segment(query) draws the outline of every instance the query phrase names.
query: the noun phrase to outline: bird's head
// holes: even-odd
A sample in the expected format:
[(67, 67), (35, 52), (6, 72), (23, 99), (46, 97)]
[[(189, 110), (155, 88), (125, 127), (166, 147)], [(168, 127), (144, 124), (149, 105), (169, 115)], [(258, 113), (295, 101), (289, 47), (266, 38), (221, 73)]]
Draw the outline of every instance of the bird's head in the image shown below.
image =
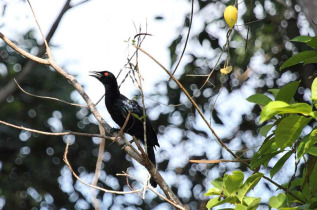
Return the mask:
[(111, 72), (107, 71), (90, 71), (91, 75), (89, 75), (96, 78), (106, 86), (107, 85), (113, 85), (117, 86), (117, 82), (115, 77)]

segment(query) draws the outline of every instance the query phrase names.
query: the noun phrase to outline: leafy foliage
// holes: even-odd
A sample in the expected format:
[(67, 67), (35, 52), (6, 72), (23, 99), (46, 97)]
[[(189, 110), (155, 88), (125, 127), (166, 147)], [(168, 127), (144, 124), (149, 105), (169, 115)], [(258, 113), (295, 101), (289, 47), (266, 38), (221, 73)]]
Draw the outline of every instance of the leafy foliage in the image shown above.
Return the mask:
[[(317, 168), (316, 163), (317, 158), (316, 153), (309, 153), (310, 150), (316, 150), (317, 139), (316, 134), (317, 130), (313, 127), (311, 132), (307, 135), (301, 136), (303, 129), (307, 126), (309, 122), (317, 120), (315, 112), (312, 108), (312, 106), (306, 103), (296, 103), (290, 93), (296, 93), (292, 90), (298, 85), (293, 85), (294, 82), (286, 85), (280, 90), (275, 99), (285, 100), (283, 101), (274, 100), (270, 102), (262, 109), (260, 123), (269, 120), (273, 120), (273, 124), (268, 124), (262, 128), (266, 131), (261, 133), (266, 136), (270, 130), (272, 134), (268, 135), (260, 148), (251, 160), (251, 168), (254, 169), (262, 165), (266, 166), (270, 160), (278, 154), (282, 153), (283, 154), (270, 171), (271, 178), (286, 164), (284, 163), (295, 153), (299, 159), (306, 155), (310, 155), (312, 160), (305, 168), (313, 171)], [(282, 193), (276, 196), (270, 197), (269, 205), (274, 208), (291, 207), (295, 202), (303, 205), (293, 209), (312, 209), (317, 199), (316, 196), (317, 191), (315, 187), (309, 187), (305, 188), (305, 186), (313, 186), (312, 183), (316, 178), (310, 173), (308, 174), (304, 172), (303, 177), (298, 177), (292, 182), (288, 184), (288, 189), (293, 194), (298, 196), (299, 200), (291, 195)], [(317, 79), (315, 77), (311, 90), (315, 89)], [(263, 104), (261, 100), (255, 100), (259, 105)], [(301, 195), (296, 187), (300, 187), (302, 193)], [(288, 102), (293, 101), (292, 104), (285, 103)], [(272, 130), (272, 125), (276, 128)], [(310, 102), (314, 103), (313, 98)]]
[[(309, 50), (311, 51), (307, 51), (301, 52), (293, 56), (284, 62), (282, 66), (281, 65), (280, 70), (282, 70), (286, 68), (300, 63), (304, 63), (304, 65), (312, 63), (317, 63), (317, 51), (315, 50)], [(306, 43), (307, 46), (317, 49), (317, 36), (313, 37), (305, 36), (299, 36), (292, 39), (292, 41)]]
[(257, 208), (261, 202), (261, 198), (247, 197), (246, 195), (261, 179), (263, 175), (262, 173), (257, 173), (250, 176), (243, 184), (244, 178), (244, 173), (240, 171), (232, 171), (233, 175), (225, 174), (223, 178), (219, 178), (210, 183), (215, 187), (208, 190), (204, 195), (207, 196), (218, 195), (208, 201), (206, 208), (210, 209), (213, 207), (227, 203), (233, 204), (237, 207), (234, 209), (246, 209), (253, 210)]

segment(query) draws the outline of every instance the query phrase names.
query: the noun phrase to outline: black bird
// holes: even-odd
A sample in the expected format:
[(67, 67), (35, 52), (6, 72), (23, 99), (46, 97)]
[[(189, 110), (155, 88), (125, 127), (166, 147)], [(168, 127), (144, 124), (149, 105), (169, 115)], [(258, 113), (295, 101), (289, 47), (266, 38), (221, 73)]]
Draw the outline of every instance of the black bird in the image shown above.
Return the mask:
[[(155, 165), (156, 165), (155, 155), (154, 150), (155, 146), (159, 146), (159, 145), (156, 133), (151, 125), (149, 120), (147, 117), (143, 117), (143, 109), (135, 100), (130, 100), (126, 97), (120, 93), (116, 78), (111, 72), (105, 71), (99, 71), (101, 72), (93, 71), (91, 76), (96, 78), (104, 85), (105, 89), (105, 103), (108, 111), (114, 121), (121, 127), (122, 127), (125, 122), (129, 112), (131, 112), (130, 117), (123, 131), (139, 139), (144, 145), (144, 127), (143, 123), (146, 118), (146, 128), (147, 150), (148, 156), (150, 161)], [(152, 178), (150, 182), (153, 187), (157, 187), (157, 184)]]

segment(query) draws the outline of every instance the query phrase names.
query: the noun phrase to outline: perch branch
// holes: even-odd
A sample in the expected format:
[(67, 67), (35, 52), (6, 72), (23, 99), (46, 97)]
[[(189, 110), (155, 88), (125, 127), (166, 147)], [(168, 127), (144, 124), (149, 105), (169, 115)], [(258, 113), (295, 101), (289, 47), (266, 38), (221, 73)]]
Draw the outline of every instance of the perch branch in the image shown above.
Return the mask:
[(16, 80), (15, 78), (14, 81), (20, 90), (24, 93), (30, 96), (39, 98), (44, 99), (54, 100), (60, 102), (70, 105), (75, 106), (87, 108), (87, 106), (85, 105), (78, 104), (72, 103), (59, 99), (53, 97), (41, 96), (35, 95), (30, 93), (26, 91), (20, 86)]

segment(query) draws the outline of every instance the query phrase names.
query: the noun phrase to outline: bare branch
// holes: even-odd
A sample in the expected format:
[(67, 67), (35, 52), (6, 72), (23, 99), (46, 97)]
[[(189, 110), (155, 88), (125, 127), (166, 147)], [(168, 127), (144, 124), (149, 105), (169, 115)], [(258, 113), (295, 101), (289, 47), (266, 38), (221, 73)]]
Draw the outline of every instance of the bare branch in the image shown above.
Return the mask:
[(31, 9), (32, 13), (37, 25), (38, 25), (39, 30), (42, 37), (44, 41), (44, 44), (46, 48), (46, 53), (50, 56), (48, 57), (52, 57), (50, 55), (50, 52), (48, 44), (43, 33), (39, 23), (36, 16), (32, 6), (29, 0), (27, 0), (28, 3)]
[[(159, 193), (153, 188), (149, 185), (143, 184), (145, 183), (135, 177), (128, 174), (124, 172), (122, 173), (124, 174), (115, 174), (118, 176), (124, 176), (129, 177), (136, 180), (137, 181), (145, 186), (145, 188), (149, 189), (150, 190), (161, 198), (175, 207), (182, 210), (185, 210), (185, 208), (181, 206), (176, 203), (175, 203)], [(147, 183), (148, 181), (150, 179), (147, 179)]]
[(87, 183), (80, 179), (78, 175), (74, 172), (67, 158), (69, 143), (68, 141), (67, 143), (63, 159), (65, 163), (68, 167), (77, 180), (81, 182), (83, 184), (90, 187), (107, 193), (118, 194), (130, 194), (135, 193), (142, 192), (142, 189), (137, 190), (133, 191), (129, 191), (123, 192), (125, 191), (119, 191), (109, 190), (93, 185)]
[(78, 3), (71, 6), (72, 8), (75, 7), (80, 6), (80, 5), (85, 3), (89, 1), (90, 0), (84, 0), (80, 2), (78, 2)]
[(251, 160), (252, 159), (247, 159), (231, 160), (226, 160), (221, 159), (217, 160), (189, 160), (189, 162), (194, 163), (221, 163), (236, 162), (250, 162)]
[(95, 104), (96, 107), (105, 96), (105, 94), (103, 94), (103, 95)]
[(24, 93), (30, 96), (37, 97), (37, 98), (46, 99), (53, 100), (64, 103), (69, 105), (81, 107), (88, 108), (86, 105), (77, 104), (68, 102), (63, 100), (52, 97), (42, 96), (35, 95), (30, 93), (26, 91), (20, 86), (16, 80), (15, 78), (14, 80), (19, 89)]
[(53, 136), (58, 136), (73, 135), (80, 136), (91, 137), (95, 137), (104, 138), (108, 140), (114, 141), (115, 138), (114, 137), (104, 136), (99, 134), (95, 134), (83, 133), (71, 131), (55, 133), (51, 132), (47, 132), (34, 129), (27, 128), (22, 126), (18, 126), (4, 121), (0, 120), (0, 124), (1, 124), (18, 129), (27, 131), (44, 135)]
[[(102, 138), (99, 146), (98, 157), (97, 159), (95, 173), (92, 184), (95, 185), (97, 185), (101, 168), (101, 167), (103, 156), (104, 151), (105, 147), (105, 140), (106, 139)], [(95, 189), (93, 187), (91, 192), (92, 194), (92, 199), (94, 204), (95, 210), (99, 210), (99, 202), (94, 194), (95, 193)], [(99, 126), (100, 135), (105, 136), (105, 132), (104, 128), (100, 125)]]
[[(181, 55), (175, 68), (173, 72), (172, 71), (172, 75), (174, 75), (182, 59), (186, 49), (189, 38), (190, 33), (191, 29), (193, 16), (194, 4), (194, 0), (192, 0), (191, 10), (190, 19), (189, 26), (185, 42), (184, 47), (182, 51)], [(170, 77), (168, 81), (172, 80), (171, 79), (171, 77)]]
[(46, 65), (50, 65), (49, 64), (48, 60), (40, 58), (31, 54), (20, 48), (12, 42), (0, 32), (0, 38), (7, 44), (16, 51), (27, 58), (38, 63)]
[[(49, 43), (57, 29), (62, 18), (67, 11), (71, 8), (70, 5), (71, 0), (67, 0), (64, 5), (61, 11), (55, 20), (50, 29), (46, 37), (47, 42)], [(7, 97), (13, 93), (17, 89), (15, 84), (13, 80), (10, 80), (5, 86), (1, 87), (0, 92), (0, 103), (1, 103), (6, 100)], [(33, 60), (28, 60), (24, 66), (23, 67), (20, 73), (16, 76), (16, 80), (20, 83), (22, 83), (27, 77), (30, 73), (36, 63), (37, 62), (33, 62)], [(42, 57), (45, 53), (45, 44), (40, 44), (38, 52), (36, 56), (38, 57)]]

